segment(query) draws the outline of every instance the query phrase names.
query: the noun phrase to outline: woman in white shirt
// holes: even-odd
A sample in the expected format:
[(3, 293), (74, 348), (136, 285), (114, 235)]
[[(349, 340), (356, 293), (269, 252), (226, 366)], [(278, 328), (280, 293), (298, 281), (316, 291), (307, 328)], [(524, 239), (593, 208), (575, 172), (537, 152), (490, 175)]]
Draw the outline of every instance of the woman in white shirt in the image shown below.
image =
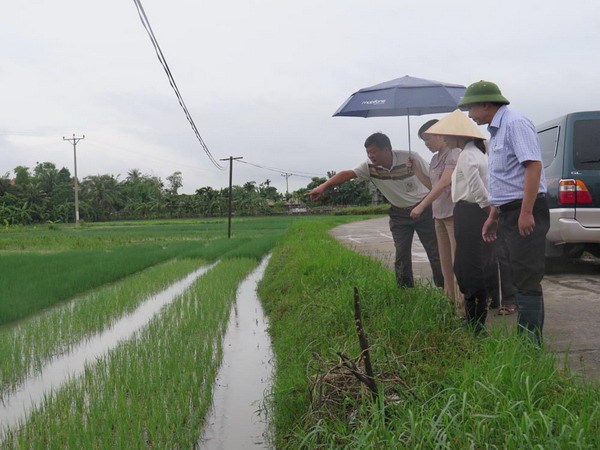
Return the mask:
[(458, 109), (425, 131), (424, 135), (441, 135), (451, 145), (462, 149), (452, 176), (451, 189), (452, 200), (455, 204), (454, 211), (454, 229), (456, 244), (454, 270), (460, 289), (464, 296), (465, 309), (467, 322), (478, 333), (484, 329), (487, 312), (488, 290), (486, 286), (486, 267), (489, 263), (491, 247), (482, 240), (482, 228), (490, 210), (487, 187), (487, 158), (483, 135), (472, 120)]

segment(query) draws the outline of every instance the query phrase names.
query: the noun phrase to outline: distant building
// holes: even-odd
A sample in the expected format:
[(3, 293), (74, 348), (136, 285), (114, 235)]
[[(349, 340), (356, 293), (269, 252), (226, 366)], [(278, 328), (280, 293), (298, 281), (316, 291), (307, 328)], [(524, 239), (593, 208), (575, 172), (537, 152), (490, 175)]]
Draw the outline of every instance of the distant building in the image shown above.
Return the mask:
[(308, 209), (305, 204), (300, 198), (291, 196), (283, 205), (289, 214), (300, 214), (307, 213)]
[(373, 183), (368, 183), (368, 187), (369, 191), (371, 194), (371, 203), (372, 205), (376, 205), (388, 202), (385, 198)]

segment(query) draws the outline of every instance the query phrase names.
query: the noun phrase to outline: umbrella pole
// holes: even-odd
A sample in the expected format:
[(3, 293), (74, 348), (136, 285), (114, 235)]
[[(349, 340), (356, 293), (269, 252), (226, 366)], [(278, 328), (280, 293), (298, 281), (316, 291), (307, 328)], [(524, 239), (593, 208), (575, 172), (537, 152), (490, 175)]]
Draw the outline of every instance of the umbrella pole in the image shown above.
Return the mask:
[[(407, 114), (408, 133), (408, 155), (410, 159), (412, 157), (411, 150), (411, 145), (410, 126), (410, 116), (411, 115)], [(409, 168), (408, 171), (410, 173), (412, 172), (412, 168)]]
[(407, 117), (408, 131), (408, 146), (409, 156), (411, 156), (411, 142), (410, 123), (410, 116), (408, 113)]

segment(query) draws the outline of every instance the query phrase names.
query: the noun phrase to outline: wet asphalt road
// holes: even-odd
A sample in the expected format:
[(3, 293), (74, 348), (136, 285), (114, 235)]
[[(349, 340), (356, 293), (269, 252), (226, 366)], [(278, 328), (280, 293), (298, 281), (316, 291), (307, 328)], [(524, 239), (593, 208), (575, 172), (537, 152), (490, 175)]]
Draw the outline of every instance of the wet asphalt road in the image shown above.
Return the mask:
[[(549, 268), (542, 283), (544, 291), (545, 313), (544, 335), (547, 350), (559, 354), (562, 358), (568, 353), (570, 367), (578, 371), (586, 379), (600, 382), (600, 260), (593, 258), (575, 260), (565, 260), (559, 265)], [(394, 248), (387, 217), (341, 225), (330, 231), (339, 241), (356, 251), (380, 260), (387, 267), (393, 270)], [(413, 244), (413, 270), (415, 277), (430, 280), (431, 272), (425, 252), (416, 235)], [(499, 316), (493, 309), (488, 316), (488, 326), (507, 324), (515, 326), (517, 314), (510, 316)]]

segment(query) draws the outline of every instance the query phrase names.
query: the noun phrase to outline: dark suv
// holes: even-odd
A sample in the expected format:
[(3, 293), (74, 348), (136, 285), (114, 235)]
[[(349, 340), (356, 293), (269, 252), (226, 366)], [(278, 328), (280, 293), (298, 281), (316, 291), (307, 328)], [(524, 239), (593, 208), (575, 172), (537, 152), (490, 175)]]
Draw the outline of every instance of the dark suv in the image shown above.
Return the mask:
[(546, 256), (552, 258), (564, 256), (578, 258), (585, 250), (600, 258), (600, 111), (571, 113), (537, 126), (548, 190), (547, 196), (550, 209), (550, 228), (547, 235)]

